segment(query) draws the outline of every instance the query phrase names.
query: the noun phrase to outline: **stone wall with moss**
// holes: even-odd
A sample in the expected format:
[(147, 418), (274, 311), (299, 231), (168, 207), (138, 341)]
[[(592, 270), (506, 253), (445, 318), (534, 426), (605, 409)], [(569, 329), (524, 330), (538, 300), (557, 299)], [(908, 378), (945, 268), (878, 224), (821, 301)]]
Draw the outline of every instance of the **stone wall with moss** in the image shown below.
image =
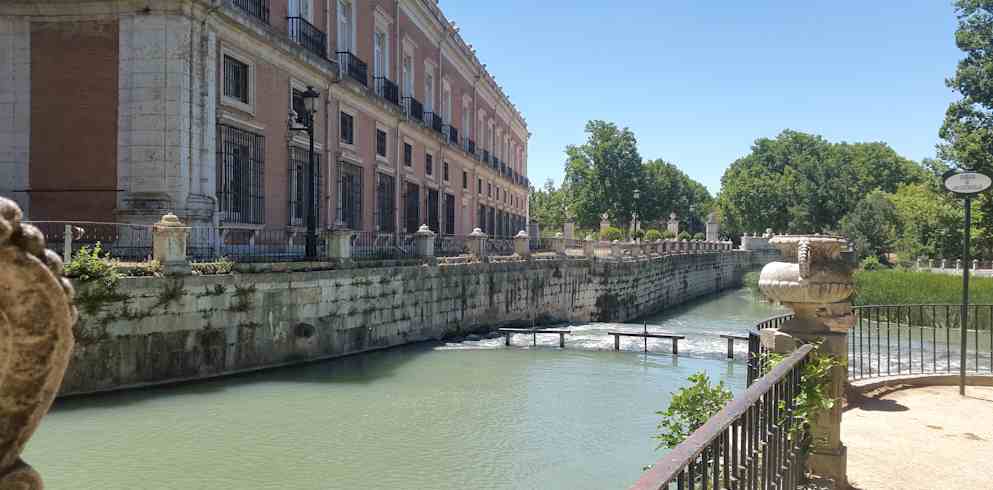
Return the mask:
[(558, 321), (626, 321), (736, 285), (753, 264), (749, 252), (731, 252), (618, 260), (574, 258), (449, 265), (343, 269), (313, 272), (279, 272), (204, 276), (123, 278), (110, 287), (102, 283), (77, 284), (81, 318), (75, 328), (77, 343), (60, 394), (75, 394), (208, 377), (337, 356), (514, 325), (529, 325), (532, 317), (543, 323)]

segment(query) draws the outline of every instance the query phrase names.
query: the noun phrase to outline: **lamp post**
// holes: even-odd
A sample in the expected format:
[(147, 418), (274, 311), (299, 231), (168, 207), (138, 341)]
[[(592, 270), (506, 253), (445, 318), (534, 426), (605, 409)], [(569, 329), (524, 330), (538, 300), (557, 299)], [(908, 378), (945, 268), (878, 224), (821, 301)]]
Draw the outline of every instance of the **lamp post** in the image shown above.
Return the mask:
[(633, 192), (633, 195), (635, 203), (633, 215), (632, 234), (632, 239), (639, 228), (638, 223), (639, 212), (638, 214), (639, 207), (640, 190), (636, 188)]
[[(306, 190), (304, 194), (305, 198), (306, 219), (305, 257), (311, 259), (317, 256), (317, 235), (316, 231), (317, 223), (315, 199), (315, 188), (316, 174), (314, 140), (315, 115), (317, 110), (317, 104), (320, 94), (314, 90), (312, 86), (308, 86), (306, 91), (302, 93), (306, 110), (304, 114), (298, 115), (291, 109), (291, 116), (288, 125), (290, 131), (305, 131), (309, 138), (309, 157), (307, 169)], [(303, 126), (295, 126), (296, 122), (302, 122)]]

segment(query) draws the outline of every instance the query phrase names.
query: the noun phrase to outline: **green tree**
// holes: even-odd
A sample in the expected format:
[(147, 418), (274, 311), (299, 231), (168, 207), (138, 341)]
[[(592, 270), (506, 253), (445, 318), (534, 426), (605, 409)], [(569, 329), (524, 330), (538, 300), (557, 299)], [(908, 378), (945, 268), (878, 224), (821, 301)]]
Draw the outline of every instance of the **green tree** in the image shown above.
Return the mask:
[(883, 191), (875, 190), (863, 199), (860, 205), (842, 219), (840, 224), (841, 232), (853, 242), (860, 257), (873, 256), (878, 257), (885, 262), (885, 254), (892, 250), (897, 234), (897, 215), (896, 208)]
[(690, 386), (684, 387), (673, 393), (669, 406), (665, 411), (655, 412), (662, 417), (657, 427), (657, 433), (655, 437), (659, 441), (658, 448), (666, 447), (673, 448), (677, 446), (694, 431), (706, 423), (710, 418), (721, 410), (733, 397), (731, 391), (725, 387), (723, 381), (716, 385), (712, 385), (708, 376), (702, 371), (689, 376)]
[(594, 119), (586, 124), (587, 142), (581, 145), (571, 145), (566, 148), (567, 157), (564, 187), (568, 187), (577, 221), (583, 227), (593, 227), (599, 223), (601, 214), (607, 211), (613, 224), (627, 225), (635, 208), (633, 190), (643, 186), (642, 161), (637, 149), (637, 141), (632, 131), (627, 128), (620, 129), (615, 124)]
[(569, 203), (567, 197), (567, 189), (556, 189), (553, 181), (549, 178), (541, 189), (531, 187), (529, 195), (529, 212), (531, 219), (537, 222), (544, 229), (561, 229), (566, 220), (566, 214), (569, 210)]
[[(993, 172), (993, 0), (956, 0), (954, 4), (958, 22), (958, 28), (955, 35), (956, 46), (966, 54), (959, 62), (954, 76), (946, 80), (946, 84), (961, 95), (960, 99), (951, 103), (947, 110), (944, 122), (938, 134), (945, 142), (938, 146), (939, 157), (960, 167), (974, 169), (988, 173)], [(993, 243), (993, 197), (984, 192), (978, 199), (983, 216), (978, 220), (980, 253), (989, 255), (989, 246)]]

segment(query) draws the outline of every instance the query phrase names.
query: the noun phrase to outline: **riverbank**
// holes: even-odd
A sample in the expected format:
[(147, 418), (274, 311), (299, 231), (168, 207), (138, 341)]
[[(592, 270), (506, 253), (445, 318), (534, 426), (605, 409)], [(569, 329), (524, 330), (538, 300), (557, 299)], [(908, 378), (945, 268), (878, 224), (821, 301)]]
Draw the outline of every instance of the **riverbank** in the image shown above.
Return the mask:
[[(884, 269), (873, 271), (861, 270), (855, 273), (854, 277), (856, 289), (853, 299), (853, 304), (858, 305), (939, 304), (960, 304), (962, 299), (962, 276), (892, 269)], [(993, 304), (993, 277), (970, 277), (970, 302), (974, 304)]]
[[(94, 300), (82, 309), (76, 330), (77, 344), (60, 392), (62, 396), (205, 378), (336, 357), (507, 326), (530, 325), (532, 318), (540, 322), (623, 322), (741, 284), (741, 276), (754, 265), (750, 252), (726, 252), (618, 259), (561, 258), (447, 265), (368, 268), (307, 272), (240, 274), (170, 278), (140, 277), (122, 279), (114, 294), (89, 294)], [(92, 293), (82, 286), (81, 294)]]

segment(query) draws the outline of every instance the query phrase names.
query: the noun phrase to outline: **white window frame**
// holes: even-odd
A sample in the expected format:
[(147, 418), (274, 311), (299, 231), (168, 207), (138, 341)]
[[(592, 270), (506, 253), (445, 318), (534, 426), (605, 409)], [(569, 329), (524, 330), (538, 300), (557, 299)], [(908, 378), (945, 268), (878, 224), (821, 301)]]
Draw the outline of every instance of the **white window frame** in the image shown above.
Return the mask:
[(437, 73), (435, 64), (429, 60), (425, 60), (424, 89), (424, 99), (423, 104), (425, 113), (430, 112), (435, 114), (437, 101), (435, 97), (437, 90), (436, 72)]
[[(354, 0), (337, 0), (336, 11), (337, 22), (336, 25), (336, 50), (338, 51), (355, 53), (356, 41), (356, 6)], [(343, 23), (343, 6), (347, 5), (350, 15), (347, 20), (348, 30), (347, 37), (342, 38), (341, 27)], [(343, 40), (347, 42), (347, 46), (342, 45)]]
[[(256, 99), (256, 66), (252, 58), (223, 44), (221, 48), (220, 78), (221, 82), (220, 92), (222, 105), (255, 115)], [(224, 67), (225, 63), (223, 62), (225, 56), (230, 57), (244, 64), (248, 67), (248, 104), (238, 99), (226, 95), (224, 89), (224, 82), (225, 78)]]

